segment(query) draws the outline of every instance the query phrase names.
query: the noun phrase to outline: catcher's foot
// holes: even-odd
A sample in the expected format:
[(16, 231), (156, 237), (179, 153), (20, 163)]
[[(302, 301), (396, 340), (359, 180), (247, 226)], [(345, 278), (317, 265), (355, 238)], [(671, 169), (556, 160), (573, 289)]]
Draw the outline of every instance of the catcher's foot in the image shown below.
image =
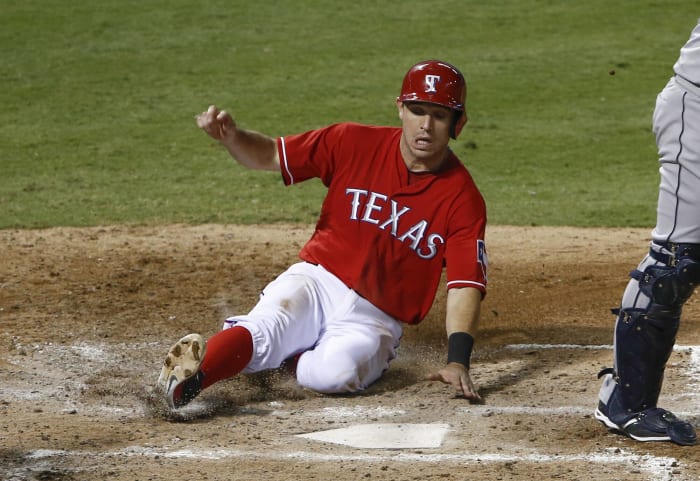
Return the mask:
[(620, 432), (637, 441), (670, 441), (682, 445), (694, 445), (698, 442), (695, 430), (691, 424), (678, 418), (671, 412), (661, 408), (651, 408), (636, 414), (624, 423), (616, 424), (605, 414), (605, 405), (599, 405), (595, 412), (595, 418), (612, 430)]
[(204, 374), (199, 370), (206, 351), (206, 344), (202, 336), (198, 334), (189, 334), (181, 339), (171, 347), (166, 357), (157, 382), (157, 386), (163, 392), (167, 402), (171, 408), (179, 408), (187, 404), (201, 392)]
[(695, 445), (697, 441), (696, 431), (690, 423), (677, 417), (670, 411), (656, 407), (648, 408), (640, 412), (629, 413), (621, 409), (616, 397), (619, 388), (608, 368), (600, 373), (604, 379), (599, 398), (599, 402), (594, 414), (596, 419), (610, 429), (623, 434), (637, 441), (669, 441), (682, 445)]

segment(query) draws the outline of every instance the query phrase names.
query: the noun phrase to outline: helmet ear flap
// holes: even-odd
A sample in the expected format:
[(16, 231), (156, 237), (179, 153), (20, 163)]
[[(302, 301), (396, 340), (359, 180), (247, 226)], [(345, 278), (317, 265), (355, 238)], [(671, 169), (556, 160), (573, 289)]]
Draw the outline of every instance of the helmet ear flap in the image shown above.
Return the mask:
[(452, 125), (450, 129), (450, 137), (455, 140), (459, 135), (463, 128), (467, 124), (468, 118), (465, 110), (459, 111), (455, 109)]

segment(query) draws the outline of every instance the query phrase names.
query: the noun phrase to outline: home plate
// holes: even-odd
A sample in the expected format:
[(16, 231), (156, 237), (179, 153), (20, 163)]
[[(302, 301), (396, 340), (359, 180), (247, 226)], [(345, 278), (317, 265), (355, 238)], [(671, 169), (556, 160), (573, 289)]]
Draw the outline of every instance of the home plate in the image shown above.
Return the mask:
[(378, 424), (362, 424), (349, 427), (303, 434), (296, 436), (308, 439), (344, 445), (357, 448), (401, 449), (414, 448), (436, 448), (441, 446), (443, 439), (449, 428), (449, 424), (409, 424), (383, 423)]

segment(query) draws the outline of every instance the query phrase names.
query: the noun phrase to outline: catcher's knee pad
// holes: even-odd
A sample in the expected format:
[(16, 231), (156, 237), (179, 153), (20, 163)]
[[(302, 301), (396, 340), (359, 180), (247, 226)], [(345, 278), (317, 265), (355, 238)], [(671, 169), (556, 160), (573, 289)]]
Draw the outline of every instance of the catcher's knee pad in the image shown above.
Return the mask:
[(643, 271), (634, 270), (630, 276), (638, 280), (641, 291), (655, 303), (668, 306), (682, 306), (692, 294), (696, 285), (700, 282), (700, 263), (693, 261), (681, 262), (675, 266), (649, 266)]
[(681, 306), (665, 306), (652, 302), (647, 309), (631, 308), (619, 310), (615, 331), (615, 372), (619, 388), (620, 404), (629, 412), (637, 412), (656, 405), (661, 388), (665, 366), (674, 346), (680, 320)]
[(657, 250), (653, 246), (650, 252), (650, 256), (662, 264), (660, 265), (649, 265), (643, 271), (635, 270), (630, 275), (639, 282), (640, 289), (655, 303), (666, 306), (682, 306), (692, 294), (695, 288), (700, 282), (700, 244), (670, 244), (662, 246), (657, 244), (656, 248), (663, 248), (672, 254), (666, 254)]

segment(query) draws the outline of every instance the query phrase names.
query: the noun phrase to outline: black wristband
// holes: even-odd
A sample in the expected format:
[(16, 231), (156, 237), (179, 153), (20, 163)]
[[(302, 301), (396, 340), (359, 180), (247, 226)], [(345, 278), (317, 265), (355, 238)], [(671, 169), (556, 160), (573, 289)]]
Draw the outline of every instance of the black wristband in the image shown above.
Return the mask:
[(468, 369), (470, 366), (470, 360), (474, 342), (474, 338), (469, 333), (463, 332), (456, 332), (451, 334), (448, 339), (448, 355), (447, 362), (457, 362), (463, 364)]

